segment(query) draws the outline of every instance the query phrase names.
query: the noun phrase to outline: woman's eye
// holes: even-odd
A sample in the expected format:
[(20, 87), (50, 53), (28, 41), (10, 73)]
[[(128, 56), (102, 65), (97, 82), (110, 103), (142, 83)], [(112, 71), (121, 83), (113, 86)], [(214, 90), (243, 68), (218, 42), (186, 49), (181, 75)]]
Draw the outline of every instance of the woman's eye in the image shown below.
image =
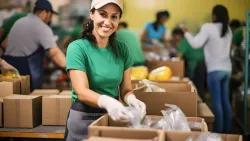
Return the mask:
[(107, 15), (104, 13), (100, 13), (101, 16), (104, 17)]
[(115, 16), (112, 16), (113, 19), (117, 19), (119, 17)]

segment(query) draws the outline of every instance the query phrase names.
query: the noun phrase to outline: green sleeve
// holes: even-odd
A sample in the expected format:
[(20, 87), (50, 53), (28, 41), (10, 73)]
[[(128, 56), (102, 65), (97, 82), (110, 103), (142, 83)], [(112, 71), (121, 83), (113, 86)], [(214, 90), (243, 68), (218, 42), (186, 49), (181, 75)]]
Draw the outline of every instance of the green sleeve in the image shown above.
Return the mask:
[(240, 46), (241, 42), (242, 44), (243, 38), (243, 30), (244, 29), (240, 28), (238, 29), (237, 29), (233, 35), (232, 42), (233, 45)]
[(84, 47), (83, 48), (81, 43), (81, 45), (76, 42), (78, 41), (73, 41), (75, 42), (70, 43), (67, 50), (66, 57), (66, 69), (67, 71), (71, 69), (78, 70), (80, 70), (86, 72), (86, 58), (85, 54)]
[(5, 20), (1, 27), (2, 28), (5, 30), (5, 35), (7, 35), (10, 31), (15, 22), (19, 19), (27, 15), (27, 13), (17, 13), (19, 14), (15, 14), (7, 19), (8, 20)]
[(182, 39), (184, 40), (182, 40), (179, 42), (177, 50), (178, 52), (179, 53), (183, 55), (186, 53), (187, 48), (187, 44), (188, 44), (186, 40)]
[(133, 64), (133, 62), (131, 54), (129, 49), (126, 43), (124, 43), (122, 48), (123, 48), (122, 54), (123, 54), (124, 67), (124, 71), (131, 67)]

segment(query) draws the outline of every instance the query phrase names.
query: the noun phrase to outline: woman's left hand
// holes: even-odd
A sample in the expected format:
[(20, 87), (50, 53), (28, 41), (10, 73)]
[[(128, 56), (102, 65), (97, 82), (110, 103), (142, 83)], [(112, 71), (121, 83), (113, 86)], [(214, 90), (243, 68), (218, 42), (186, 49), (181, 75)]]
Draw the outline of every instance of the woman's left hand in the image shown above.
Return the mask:
[(129, 94), (126, 99), (125, 101), (129, 106), (133, 107), (138, 111), (140, 112), (141, 118), (142, 120), (146, 114), (146, 107), (145, 103), (137, 99), (134, 94)]

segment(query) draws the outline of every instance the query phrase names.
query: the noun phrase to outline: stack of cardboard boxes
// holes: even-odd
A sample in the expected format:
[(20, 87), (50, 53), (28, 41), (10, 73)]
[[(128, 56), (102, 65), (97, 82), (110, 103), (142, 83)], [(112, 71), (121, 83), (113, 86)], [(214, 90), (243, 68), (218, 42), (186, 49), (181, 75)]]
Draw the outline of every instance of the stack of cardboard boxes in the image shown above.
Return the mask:
[(56, 89), (47, 89), (35, 90), (30, 94), (30, 76), (22, 76), (17, 78), (5, 77), (0, 77), (0, 125), (6, 128), (33, 128), (43, 123), (43, 125), (66, 125), (66, 119), (68, 111), (71, 105), (71, 98), (70, 91), (64, 91), (60, 93), (60, 91)]

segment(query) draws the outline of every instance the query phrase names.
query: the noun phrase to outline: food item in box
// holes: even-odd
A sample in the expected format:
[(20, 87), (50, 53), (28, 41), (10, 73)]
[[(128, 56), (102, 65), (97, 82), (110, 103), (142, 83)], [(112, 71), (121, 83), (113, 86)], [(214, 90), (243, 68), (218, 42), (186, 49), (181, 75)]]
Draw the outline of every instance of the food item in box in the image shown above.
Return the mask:
[(131, 80), (142, 80), (147, 78), (148, 76), (148, 68), (144, 66), (138, 66), (136, 67), (132, 67), (131, 70)]
[[(145, 118), (143, 122), (141, 123), (140, 119), (135, 116), (139, 114), (139, 113), (131, 107), (130, 106), (129, 110), (131, 114), (133, 116), (129, 118), (130, 122), (130, 127), (135, 128), (145, 128), (162, 129), (168, 131), (191, 131), (189, 124), (186, 117), (179, 107), (175, 105), (166, 104), (167, 108), (168, 107), (166, 110), (162, 110), (163, 118), (162, 118), (159, 120), (155, 121), (149, 118)], [(139, 117), (138, 115), (137, 117)]]
[(204, 133), (198, 136), (199, 137), (194, 136), (190, 136), (186, 141), (223, 141), (222, 138), (215, 133), (211, 133), (207, 132), (208, 133)]
[(155, 85), (154, 86), (154, 82), (152, 82), (146, 79), (143, 80), (138, 83), (144, 84), (146, 87), (145, 92), (166, 92), (165, 89), (159, 87)]
[(156, 69), (151, 71), (149, 75), (148, 79), (154, 81), (165, 81), (169, 80), (172, 76), (172, 72), (170, 68), (166, 66), (162, 66), (164, 67), (160, 67)]

